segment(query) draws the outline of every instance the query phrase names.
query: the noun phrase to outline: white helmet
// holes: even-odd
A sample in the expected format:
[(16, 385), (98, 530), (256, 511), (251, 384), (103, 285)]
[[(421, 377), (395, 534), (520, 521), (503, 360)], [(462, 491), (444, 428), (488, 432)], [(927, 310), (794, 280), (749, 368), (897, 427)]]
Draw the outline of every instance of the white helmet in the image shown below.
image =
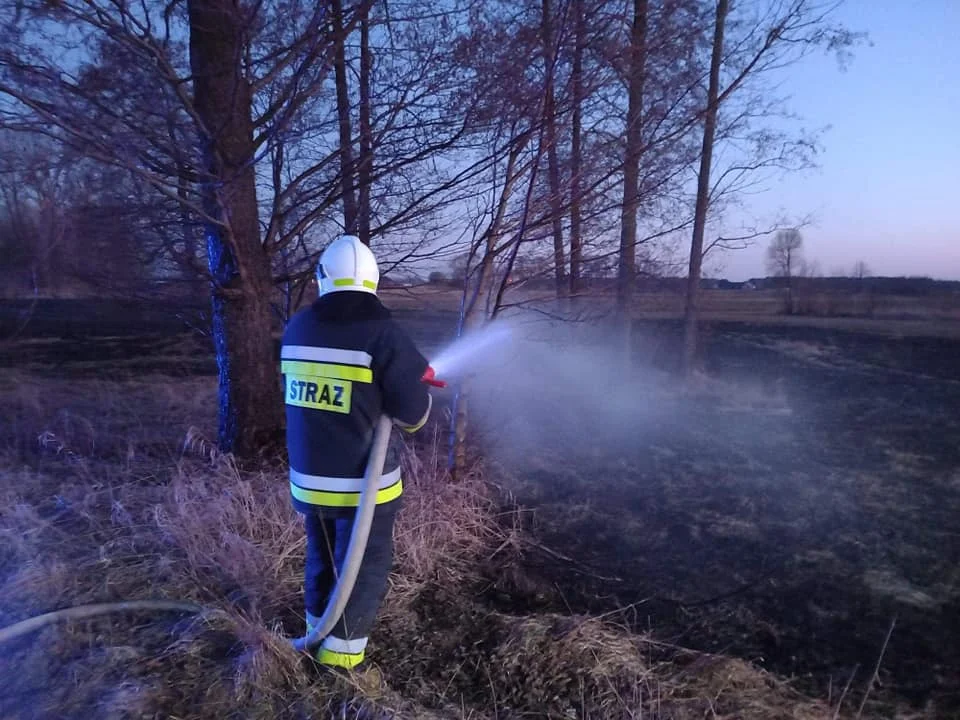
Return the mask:
[(376, 294), (379, 281), (379, 272), (376, 260), (370, 249), (360, 241), (358, 237), (350, 235), (343, 235), (334, 240), (323, 252), (318, 263), (316, 272), (319, 292), (319, 296), (338, 291), (357, 291)]

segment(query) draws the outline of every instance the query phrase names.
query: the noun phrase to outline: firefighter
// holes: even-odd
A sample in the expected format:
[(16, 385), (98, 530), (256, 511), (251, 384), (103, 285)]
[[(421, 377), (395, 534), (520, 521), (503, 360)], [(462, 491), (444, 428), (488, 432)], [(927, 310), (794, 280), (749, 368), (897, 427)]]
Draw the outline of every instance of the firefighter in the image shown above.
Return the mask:
[[(377, 296), (379, 273), (374, 254), (356, 236), (340, 235), (323, 253), (317, 266), (318, 300), (292, 317), (283, 335), (281, 361), (284, 385), (292, 501), (296, 510), (304, 516), (307, 544), (304, 576), (307, 635), (325, 611), (327, 600), (336, 583), (350, 537), (376, 422), (384, 412), (407, 433), (417, 432), (426, 422), (433, 402), (428, 388), (421, 380), (428, 373), (428, 362), (394, 321)], [(364, 660), (368, 635), (385, 592), (393, 558), (392, 531), (402, 491), (398, 435), (393, 433), (375, 500), (377, 504), (363, 561), (342, 616), (314, 656), (320, 664), (352, 669)]]

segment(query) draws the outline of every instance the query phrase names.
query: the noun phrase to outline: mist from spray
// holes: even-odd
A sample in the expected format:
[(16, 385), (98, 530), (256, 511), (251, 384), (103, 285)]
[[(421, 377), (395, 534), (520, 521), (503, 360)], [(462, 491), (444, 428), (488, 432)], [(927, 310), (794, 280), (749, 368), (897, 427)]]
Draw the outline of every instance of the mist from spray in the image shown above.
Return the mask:
[(562, 449), (575, 455), (605, 453), (615, 457), (617, 445), (630, 442), (671, 409), (671, 399), (665, 396), (659, 373), (627, 367), (617, 336), (601, 323), (575, 323), (555, 321), (533, 312), (516, 312), (508, 317), (501, 317), (455, 341), (430, 360), (438, 378), (455, 382), (464, 380), (472, 427), (484, 433), (486, 452), (503, 461), (526, 460), (536, 454)]
[(760, 408), (732, 415), (722, 412), (730, 399), (743, 400), (749, 387), (740, 382), (729, 394), (698, 400), (687, 394), (675, 376), (655, 367), (654, 357), (660, 344), (657, 338), (637, 336), (630, 361), (626, 358), (622, 338), (617, 329), (601, 321), (574, 322), (554, 320), (533, 311), (516, 311), (458, 339), (430, 359), (438, 378), (462, 384), (469, 407), (470, 426), (483, 434), (484, 453), (499, 461), (515, 461), (527, 466), (536, 456), (552, 456), (556, 462), (569, 466), (586, 463), (595, 468), (611, 468), (656, 448), (714, 444), (725, 438), (738, 444), (759, 445), (765, 436), (763, 428), (770, 416)]

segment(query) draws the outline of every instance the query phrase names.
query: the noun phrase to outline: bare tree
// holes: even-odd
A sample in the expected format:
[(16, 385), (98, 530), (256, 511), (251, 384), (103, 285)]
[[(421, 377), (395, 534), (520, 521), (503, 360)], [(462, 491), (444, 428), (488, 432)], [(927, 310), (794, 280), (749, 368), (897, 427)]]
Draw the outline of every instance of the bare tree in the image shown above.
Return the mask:
[[(531, 201), (538, 183), (538, 170), (545, 153), (545, 106), (548, 101), (541, 85), (526, 75), (525, 69), (543, 55), (544, 37), (543, 18), (531, 15), (529, 25), (515, 23), (515, 6), (490, 3), (457, 49), (460, 62), (471, 69), (473, 81), (463, 89), (475, 111), (471, 118), (471, 134), (478, 147), (492, 148), (471, 212), (469, 249), (463, 262), (463, 284), (458, 334), (471, 331), (496, 316), (500, 309), (521, 246), (525, 240), (532, 214)], [(450, 466), (455, 476), (465, 468), (468, 419), (468, 388), (461, 384), (456, 390), (450, 431)]]
[(794, 307), (794, 278), (800, 274), (804, 266), (802, 254), (803, 239), (799, 229), (786, 229), (777, 232), (769, 245), (767, 252), (767, 268), (772, 276), (786, 278), (787, 292), (787, 312), (792, 314)]
[(724, 33), (729, 7), (729, 0), (718, 0), (715, 15), (706, 112), (704, 122), (692, 240), (690, 253), (685, 316), (683, 367), (689, 377), (693, 372), (697, 346), (699, 311), (700, 283), (703, 254), (704, 236), (709, 200), (711, 166), (719, 107), (720, 75), (724, 49)]
[[(459, 60), (460, 30), (469, 35), (470, 26), (464, 15), (467, 3), (451, 2), (440, 8), (426, 0), (407, 0), (402, 3), (374, 3), (357, 24), (358, 31), (344, 38), (342, 78), (334, 80), (332, 93), (325, 97), (322, 89), (301, 111), (295, 131), (273, 133), (269, 139), (275, 148), (286, 144), (281, 171), (290, 175), (276, 184), (267, 239), (287, 264), (277, 273), (293, 294), (300, 295), (311, 280), (320, 238), (329, 238), (347, 226), (373, 246), (387, 275), (401, 265), (414, 266), (457, 243), (446, 209), (470, 199), (493, 151), (471, 145), (471, 129), (476, 122), (472, 110), (479, 99), (464, 91), (469, 71)], [(342, 205), (344, 222), (339, 221), (336, 210)]]
[[(455, 1), (439, 9), (424, 0), (410, 0), (391, 18), (384, 3), (374, 22), (373, 0), (342, 3), (334, 14), (327, 3), (239, 4), (232, 0), (198, 0), (172, 5), (152, 0), (133, 5), (102, 0), (65, 0), (54, 5), (40, 0), (19, 0), (0, 9), (0, 127), (45, 135), (90, 161), (124, 170), (164, 203), (163, 231), (155, 235), (167, 259), (201, 271), (213, 285), (215, 341), (221, 366), (221, 448), (251, 454), (279, 427), (280, 407), (270, 338), (278, 308), (288, 313), (304, 293), (323, 240), (346, 225), (382, 242), (377, 251), (387, 266), (413, 258), (429, 233), (424, 223), (471, 191), (470, 182), (485, 170), (482, 160), (458, 165), (471, 112), (456, 96), (463, 79), (450, 51), (463, 27)], [(335, 70), (342, 51), (342, 79), (354, 78), (359, 64), (359, 83), (345, 83), (346, 99), (337, 96)], [(207, 268), (197, 268), (196, 238), (201, 225), (206, 236)], [(359, 58), (346, 40), (359, 31)], [(274, 304), (276, 283), (287, 297)], [(407, 241), (407, 231), (416, 225), (419, 236)]]
[(546, 144), (548, 167), (549, 199), (554, 258), (553, 259), (556, 285), (556, 292), (558, 297), (566, 294), (565, 251), (562, 225), (563, 213), (561, 209), (563, 204), (557, 142), (557, 110), (555, 96), (557, 53), (555, 45), (555, 20), (552, 0), (541, 0), (541, 33), (543, 49), (544, 75), (544, 95), (543, 110), (544, 140)]
[[(699, 290), (703, 256), (712, 249), (745, 247), (751, 240), (771, 232), (774, 228), (746, 231), (731, 240), (722, 236), (704, 248), (704, 234), (709, 212), (720, 212), (724, 203), (734, 201), (744, 192), (756, 188), (765, 170), (798, 170), (812, 165), (813, 140), (805, 136), (791, 137), (768, 127), (755, 127), (757, 121), (775, 117), (784, 113), (768, 96), (762, 81), (768, 73), (797, 62), (814, 49), (824, 47), (841, 55), (858, 37), (843, 28), (830, 24), (830, 16), (837, 4), (820, 5), (814, 0), (766, 0), (756, 3), (734, 3), (735, 15), (728, 0), (716, 0), (712, 13), (714, 29), (707, 96), (702, 113), (704, 127), (700, 157), (689, 267), (682, 366), (688, 375), (693, 371), (698, 345)], [(731, 159), (716, 177), (710, 177), (719, 140), (731, 147)]]
[[(211, 282), (223, 404), (221, 446), (249, 454), (278, 424), (276, 384), (269, 334), (306, 296), (317, 257), (326, 240), (347, 227), (373, 246), (388, 272), (469, 250), (464, 325), (497, 315), (527, 288), (554, 286), (554, 294), (583, 292), (582, 276), (603, 292), (615, 285), (618, 319), (627, 329), (635, 280), (662, 240), (696, 223), (684, 186), (705, 145), (699, 131), (713, 104), (717, 143), (745, 137), (754, 95), (735, 107), (727, 102), (744, 77), (774, 67), (787, 56), (766, 47), (791, 48), (822, 29), (822, 24), (763, 24), (772, 17), (811, 18), (809, 0), (780, 0), (756, 22), (727, 22), (737, 40), (725, 45), (716, 104), (705, 100), (706, 46), (705, 0), (610, 2), (606, 0), (450, 0), (439, 5), (431, 0), (240, 3), (236, 0), (125, 3), (112, 0), (20, 0), (0, 6), (0, 127), (44, 135), (89, 162), (122, 174), (129, 208), (153, 209), (142, 249), (153, 267), (176, 267)], [(704, 175), (710, 211), (716, 213), (756, 165), (714, 153)], [(737, 241), (719, 233), (702, 253)], [(755, 133), (751, 142), (773, 148), (776, 137)], [(616, 279), (601, 277), (615, 259)], [(102, 192), (105, 207), (118, 200)]]
[(370, 44), (370, 19), (366, 13), (360, 21), (359, 78), (359, 158), (357, 172), (357, 181), (359, 186), (358, 199), (358, 212), (357, 233), (362, 242), (369, 245), (371, 238), (371, 198), (374, 158), (373, 136), (371, 115), (372, 55)]
[(582, 2), (573, 2), (574, 17), (574, 43), (571, 72), (572, 99), (570, 166), (570, 258), (569, 275), (570, 281), (569, 294), (574, 297), (579, 294), (582, 256), (582, 208), (581, 204), (582, 170), (582, 121), (585, 90), (583, 61), (586, 41), (585, 13)]
[[(140, 190), (126, 173), (96, 165), (36, 134), (2, 132), (0, 136), (0, 215), (3, 219), (0, 241), (4, 261), (0, 267), (0, 274), (15, 294), (28, 292), (38, 297), (87, 292), (94, 289), (104, 294), (131, 294), (139, 291), (154, 268), (154, 259), (150, 253), (154, 237), (161, 229), (166, 207), (143, 213), (136, 201)], [(145, 235), (150, 235), (147, 242), (140, 242)]]
[(856, 281), (856, 293), (867, 296), (866, 309), (868, 315), (872, 316), (875, 308), (875, 300), (874, 293), (867, 280), (872, 274), (871, 270), (865, 261), (860, 260), (855, 263), (853, 269), (852, 274)]
[[(497, 165), (493, 192), (486, 191), (473, 235), (476, 249), (471, 258), (464, 295), (463, 327), (468, 329), (512, 307), (537, 301), (536, 292), (508, 299), (517, 289), (545, 287), (550, 276), (556, 284), (558, 260), (555, 239), (559, 220), (569, 211), (571, 219), (571, 288), (576, 288), (584, 267), (599, 268), (612, 259), (623, 310), (620, 315), (624, 325), (642, 243), (669, 235), (670, 227), (654, 214), (667, 206), (659, 201), (669, 181), (679, 176), (677, 146), (655, 140), (663, 135), (674, 141), (681, 136), (670, 125), (677, 122), (666, 109), (683, 93), (675, 82), (672, 96), (658, 88), (646, 99), (644, 92), (649, 2), (637, 0), (626, 17), (610, 3), (568, 4), (565, 11), (573, 14), (574, 31), (563, 33), (565, 3), (488, 5), (489, 26), (478, 26), (466, 51), (474, 65), (484, 101), (475, 120), (488, 146), (504, 147)], [(553, 36), (557, 52), (553, 86), (557, 93), (546, 92), (540, 78), (521, 71), (543, 56), (544, 35)], [(555, 192), (551, 154), (566, 131), (570, 142), (567, 193)], [(676, 56), (676, 36), (656, 41), (656, 67), (670, 68)], [(454, 448), (463, 447), (466, 411), (465, 394), (460, 394), (452, 436), (458, 438)], [(685, 24), (672, 7), (657, 15), (658, 26), (675, 32)], [(651, 140), (644, 141), (644, 105), (650, 107)], [(633, 105), (621, 103), (620, 93), (633, 89)], [(624, 141), (629, 116), (631, 134), (627, 163)], [(560, 15), (544, 33), (544, 14)], [(627, 218), (627, 236), (621, 234), (621, 219)], [(592, 161), (584, 166), (581, 158), (589, 153)], [(641, 234), (639, 222), (643, 213), (646, 226)], [(562, 174), (564, 157), (557, 153)], [(620, 245), (610, 242), (619, 234)]]
[[(295, 3), (281, 19), (268, 8), (245, 8), (230, 0), (189, 0), (185, 7), (146, 2), (135, 8), (124, 3), (66, 1), (54, 5), (22, 0), (3, 28), (6, 36), (0, 56), (0, 92), (7, 100), (2, 121), (8, 128), (42, 133), (100, 163), (121, 168), (150, 184), (158, 193), (183, 207), (206, 228), (208, 275), (213, 287), (213, 334), (220, 370), (220, 446), (239, 455), (253, 455), (280, 430), (281, 408), (272, 343), (272, 248), (261, 238), (256, 167), (262, 148), (292, 120), (322, 82), (332, 46), (322, 7), (307, 10)], [(70, 53), (49, 38), (85, 38), (85, 45)], [(342, 31), (350, 31), (361, 15), (352, 12)], [(257, 94), (269, 87), (269, 96)]]
[(207, 179), (202, 190), (210, 271), (213, 281), (213, 334), (219, 366), (221, 411), (218, 437), (221, 447), (246, 456), (254, 453), (278, 433), (282, 408), (272, 345), (272, 319), (269, 302), (272, 288), (271, 260), (261, 242), (254, 165), (255, 147), (252, 88), (239, 61), (245, 50), (246, 18), (232, 0), (188, 0), (190, 31), (190, 63), (193, 76), (193, 104), (200, 127), (200, 139), (204, 151)]
[[(488, 317), (494, 317), (503, 301), (503, 293), (510, 276), (522, 236), (522, 231), (511, 238), (508, 233), (508, 210), (521, 178), (530, 167), (521, 162), (521, 157), (530, 140), (530, 133), (517, 133), (514, 128), (506, 148), (506, 155), (498, 188), (495, 174), (492, 212), (486, 225), (476, 234), (466, 259), (461, 312), (458, 334), (478, 328)], [(468, 418), (468, 397), (466, 388), (461, 385), (457, 389), (452, 416), (450, 468), (455, 477), (466, 467), (466, 449)], [(507, 261), (498, 286), (496, 281), (497, 261), (506, 255)]]
[(788, 278), (796, 276), (801, 268), (803, 259), (802, 254), (803, 238), (798, 229), (786, 229), (777, 232), (770, 244), (767, 251), (767, 269), (773, 276)]
[[(344, 229), (351, 234), (357, 232), (358, 208), (356, 193), (356, 169), (353, 156), (353, 140), (348, 81), (348, 71), (345, 47), (347, 35), (344, 31), (344, 12), (342, 0), (331, 0), (331, 23), (335, 37), (334, 65), (339, 133), (340, 173), (342, 186), (341, 195), (344, 212)], [(369, 243), (369, 238), (363, 238), (364, 242)]]
[(647, 48), (648, 0), (633, 0), (629, 52), (628, 77), (628, 106), (626, 118), (626, 144), (623, 159), (623, 199), (621, 211), (621, 220), (617, 299), (618, 322), (623, 332), (624, 346), (628, 355), (631, 341), (631, 302), (635, 280), (637, 237), (637, 215), (640, 205), (640, 190), (639, 185), (640, 165), (643, 148), (642, 121), (644, 85), (646, 72)]
[(69, 216), (68, 194), (73, 195), (68, 165), (51, 152), (51, 144), (41, 137), (20, 135), (7, 132), (2, 135), (0, 158), (0, 201), (2, 205), (4, 225), (2, 230), (3, 272), (11, 286), (29, 290), (35, 295), (52, 295), (64, 282), (69, 250), (65, 242)]

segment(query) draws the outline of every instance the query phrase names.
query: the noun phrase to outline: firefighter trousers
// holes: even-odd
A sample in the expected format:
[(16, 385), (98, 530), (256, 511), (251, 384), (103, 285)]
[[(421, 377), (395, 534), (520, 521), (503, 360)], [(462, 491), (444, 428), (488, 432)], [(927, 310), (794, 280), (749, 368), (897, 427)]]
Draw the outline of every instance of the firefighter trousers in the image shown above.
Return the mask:
[[(363, 661), (368, 637), (385, 594), (393, 560), (393, 527), (400, 499), (376, 506), (363, 560), (343, 614), (323, 643), (315, 657), (319, 662), (340, 667), (354, 667)], [(351, 508), (318, 508), (304, 516), (307, 542), (304, 582), (308, 632), (312, 629), (311, 620), (322, 616), (343, 564), (357, 511)]]

